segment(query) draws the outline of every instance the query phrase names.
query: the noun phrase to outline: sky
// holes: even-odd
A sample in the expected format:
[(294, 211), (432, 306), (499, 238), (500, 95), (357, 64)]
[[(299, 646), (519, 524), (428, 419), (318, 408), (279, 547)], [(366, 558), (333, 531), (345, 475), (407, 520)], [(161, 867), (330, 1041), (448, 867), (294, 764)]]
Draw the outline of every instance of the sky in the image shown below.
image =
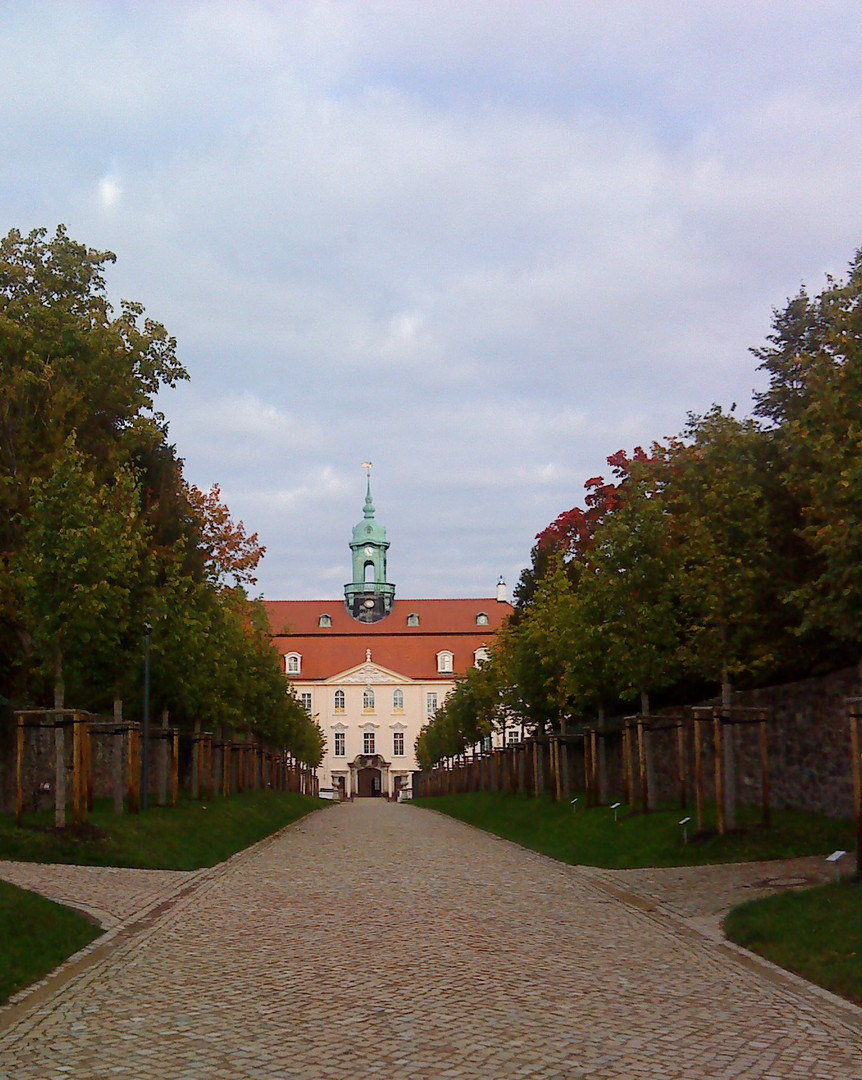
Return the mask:
[(677, 433), (715, 402), (746, 415), (765, 380), (749, 350), (765, 342), (773, 314), (804, 284), (816, 294), (829, 274), (841, 276), (862, 240), (862, 8), (857, 0), (300, 0), (292, 2), (6, 2), (0, 6), (0, 229), (66, 226), (73, 239), (118, 255), (108, 277), (111, 299), (136, 299), (173, 334), (191, 379), (158, 399), (190, 482), (205, 488), (217, 482), (231, 511), (267, 548), (254, 591), (270, 599), (340, 597), (350, 572), (349, 540), (366, 495), (362, 461), (372, 461), (374, 502), (391, 544), (388, 575), (400, 597), (492, 596), (500, 574), (513, 588), (539, 531), (565, 509), (582, 504), (586, 479), (607, 472), (607, 455)]

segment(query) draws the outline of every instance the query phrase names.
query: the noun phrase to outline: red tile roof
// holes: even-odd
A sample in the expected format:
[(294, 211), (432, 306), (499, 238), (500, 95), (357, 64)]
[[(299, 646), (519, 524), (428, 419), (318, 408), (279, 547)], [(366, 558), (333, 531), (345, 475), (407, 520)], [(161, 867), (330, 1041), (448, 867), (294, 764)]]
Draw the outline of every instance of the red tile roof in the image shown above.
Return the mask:
[[(300, 681), (326, 679), (364, 662), (369, 648), (374, 663), (415, 680), (448, 680), (453, 676), (437, 672), (437, 653), (444, 650), (453, 652), (453, 672), (460, 675), (473, 665), (475, 650), (492, 642), (495, 633), (513, 610), (510, 604), (492, 598), (396, 600), (389, 615), (378, 623), (361, 624), (348, 613), (342, 600), (298, 601), (263, 601), (273, 634), (273, 645), (282, 655), (295, 651), (302, 656)], [(319, 618), (324, 614), (330, 616), (332, 627), (319, 627)], [(413, 613), (419, 616), (419, 626), (407, 626), (407, 617)], [(478, 614), (488, 615), (488, 625), (476, 625)]]

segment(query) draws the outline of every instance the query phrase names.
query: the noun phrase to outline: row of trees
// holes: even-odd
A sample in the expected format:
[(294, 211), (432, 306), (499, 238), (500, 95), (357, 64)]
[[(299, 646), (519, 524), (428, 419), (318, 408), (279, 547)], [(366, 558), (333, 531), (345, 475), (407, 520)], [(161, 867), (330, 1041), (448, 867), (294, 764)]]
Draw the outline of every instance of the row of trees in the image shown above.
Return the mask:
[(166, 419), (154, 407), (157, 393), (188, 377), (177, 357), (175, 340), (136, 303), (124, 302), (116, 313), (107, 299), (105, 271), (115, 256), (74, 243), (62, 226), (51, 239), (43, 229), (24, 236), (13, 229), (0, 244), (0, 695), (11, 703), (60, 707), (66, 702), (103, 712), (117, 699), (126, 700), (126, 715), (134, 715), (140, 701), (144, 631), (150, 626), (153, 706), (170, 710), (172, 723), (191, 724), (195, 719), (255, 733), (289, 749), (304, 763), (316, 765), (322, 752), (322, 734), (286, 687), (261, 606), (246, 595), (264, 549), (224, 507), (217, 487), (204, 493), (183, 479), (182, 462), (168, 440)]
[(602, 723), (607, 710), (648, 712), (651, 698), (678, 702), (719, 688), (726, 703), (734, 685), (806, 676), (857, 658), (862, 640), (862, 251), (842, 282), (828, 278), (825, 290), (813, 298), (804, 290), (773, 316), (773, 332), (755, 354), (769, 378), (768, 388), (756, 396), (753, 417), (743, 418), (716, 405), (704, 416), (691, 416), (681, 435), (608, 458), (612, 478), (587, 480), (585, 505), (565, 512), (540, 533), (516, 591), (516, 612), (496, 641), (490, 663), (464, 677), (418, 739), (417, 751), (423, 767), (460, 754), (506, 723), (541, 732), (587, 721)]

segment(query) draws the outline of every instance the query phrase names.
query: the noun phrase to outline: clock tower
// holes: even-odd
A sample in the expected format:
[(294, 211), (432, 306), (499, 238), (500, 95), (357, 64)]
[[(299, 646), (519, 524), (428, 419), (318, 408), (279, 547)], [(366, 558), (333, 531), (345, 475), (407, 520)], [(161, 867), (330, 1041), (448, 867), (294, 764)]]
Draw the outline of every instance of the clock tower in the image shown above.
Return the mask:
[(345, 603), (352, 616), (361, 622), (370, 623), (380, 621), (390, 613), (396, 588), (386, 581), (386, 554), (389, 544), (386, 538), (386, 529), (375, 520), (370, 484), (371, 474), (371, 465), (366, 463), (367, 475), (367, 485), (363, 520), (354, 527), (351, 541), (353, 581), (345, 585)]

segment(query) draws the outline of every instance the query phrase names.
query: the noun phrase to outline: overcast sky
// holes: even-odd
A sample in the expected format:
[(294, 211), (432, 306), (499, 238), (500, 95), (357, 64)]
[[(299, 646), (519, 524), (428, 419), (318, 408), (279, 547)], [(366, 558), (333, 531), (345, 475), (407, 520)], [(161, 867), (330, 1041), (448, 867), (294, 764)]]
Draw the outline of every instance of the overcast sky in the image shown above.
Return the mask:
[(771, 313), (804, 283), (819, 292), (826, 273), (842, 274), (862, 238), (862, 7), (857, 0), (557, 0), (346, 0), (342, 2), (4, 2), (0, 8), (1, 231), (66, 224), (73, 238), (119, 256), (110, 276), (111, 297), (137, 299), (174, 334), (191, 380), (160, 400), (190, 481), (204, 487), (218, 481), (230, 509), (267, 547), (257, 589), (269, 598), (338, 598), (350, 573), (348, 542), (365, 498), (362, 461), (371, 459), (377, 517), (388, 527), (390, 579), (401, 597), (490, 596), (500, 572), (513, 587), (539, 529), (583, 498), (583, 481), (605, 471), (607, 455), (681, 431), (687, 416), (718, 402), (747, 412), (761, 379), (749, 350), (769, 333)]

